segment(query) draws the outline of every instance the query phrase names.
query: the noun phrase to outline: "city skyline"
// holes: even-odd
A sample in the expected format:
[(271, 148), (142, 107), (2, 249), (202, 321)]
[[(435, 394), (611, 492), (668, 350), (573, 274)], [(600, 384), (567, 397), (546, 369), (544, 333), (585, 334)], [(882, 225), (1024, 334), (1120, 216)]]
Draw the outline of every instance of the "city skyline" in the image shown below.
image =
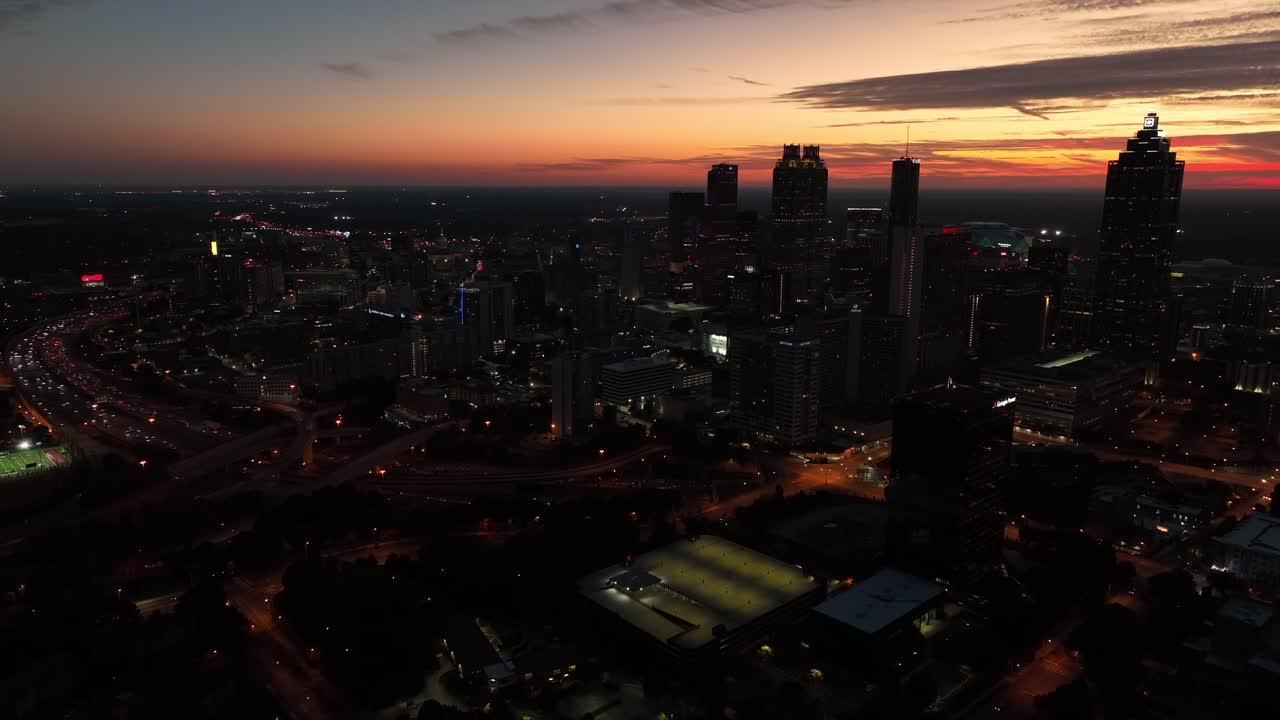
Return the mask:
[(1100, 187), (1117, 143), (1146, 111), (1159, 111), (1190, 168), (1188, 188), (1280, 188), (1280, 13), (1247, 3), (1197, 0), (1053, 0), (884, 3), (870, 0), (558, 0), (536, 4), (390, 1), (358, 8), (334, 2), (182, 7), (142, 0), (109, 2), (46, 0), (0, 4), (0, 61), (14, 70), (3, 77), (0, 183), (465, 185), (697, 187), (698, 176), (716, 162), (738, 164), (743, 187), (765, 186), (782, 143), (821, 144), (834, 187), (880, 187), (888, 161), (904, 153), (910, 124), (911, 155), (923, 160), (927, 187)]

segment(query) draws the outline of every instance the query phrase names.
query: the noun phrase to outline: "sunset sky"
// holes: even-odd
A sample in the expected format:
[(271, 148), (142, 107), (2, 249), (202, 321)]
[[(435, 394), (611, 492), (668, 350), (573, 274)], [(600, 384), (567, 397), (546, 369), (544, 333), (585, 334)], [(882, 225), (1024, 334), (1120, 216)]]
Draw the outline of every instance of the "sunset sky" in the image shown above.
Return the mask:
[(934, 184), (959, 186), (1099, 186), (1111, 159), (1149, 110), (1156, 110), (1188, 168), (1187, 187), (1280, 187), (1280, 2), (1246, 0), (218, 0), (0, 0), (0, 183), (86, 182), (223, 184), (692, 185), (711, 162), (740, 162), (747, 183), (762, 183), (782, 142), (822, 144), (836, 185), (880, 185), (910, 130), (911, 148)]

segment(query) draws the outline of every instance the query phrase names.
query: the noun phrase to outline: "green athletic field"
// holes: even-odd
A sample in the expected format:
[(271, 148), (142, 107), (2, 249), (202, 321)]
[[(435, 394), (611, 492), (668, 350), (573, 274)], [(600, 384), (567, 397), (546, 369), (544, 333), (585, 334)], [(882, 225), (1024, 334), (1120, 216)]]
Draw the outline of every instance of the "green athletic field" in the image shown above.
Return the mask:
[(17, 450), (9, 452), (0, 452), (0, 477), (6, 477), (44, 470), (68, 463), (67, 452), (62, 448), (35, 448), (27, 450)]

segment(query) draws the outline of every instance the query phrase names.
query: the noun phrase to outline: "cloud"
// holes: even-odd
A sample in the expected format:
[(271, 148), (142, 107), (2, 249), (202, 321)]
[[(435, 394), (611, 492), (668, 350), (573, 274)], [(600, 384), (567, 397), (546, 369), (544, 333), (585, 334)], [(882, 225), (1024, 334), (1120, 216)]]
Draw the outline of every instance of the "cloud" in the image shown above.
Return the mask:
[(760, 82), (742, 76), (732, 75), (727, 75), (728, 79), (740, 82), (748, 85), (757, 86), (768, 86), (768, 83)]
[(1069, 111), (1083, 103), (1093, 106), (1124, 98), (1153, 99), (1171, 97), (1187, 99), (1208, 93), (1221, 96), (1237, 91), (1268, 95), (1280, 89), (1280, 40), (1253, 43), (1189, 46), (1061, 58), (966, 69), (888, 76), (799, 87), (781, 95), (779, 99), (817, 108), (874, 110), (899, 110), (1008, 107), (1033, 116)]
[(0, 0), (0, 32), (8, 30), (18, 30), (42, 19), (52, 10), (59, 8), (87, 4), (92, 0)]
[(543, 15), (526, 15), (492, 23), (485, 23), (438, 33), (434, 37), (443, 42), (460, 44), (495, 39), (505, 39), (535, 34), (658, 21), (669, 15), (692, 14), (711, 16), (747, 14), (792, 5), (804, 4), (824, 8), (837, 8), (858, 0), (613, 0), (600, 5), (583, 9)]
[(685, 105), (689, 106), (706, 105), (728, 105), (771, 101), (772, 98), (765, 96), (718, 97), (714, 96), (655, 96), (649, 97), (642, 96), (638, 97), (625, 97), (607, 98), (588, 103), (594, 105), (640, 106), (647, 105)]
[(1173, 20), (1159, 13), (1093, 19), (1082, 25), (1093, 29), (1074, 36), (1071, 40), (1099, 46), (1124, 47), (1146, 47), (1208, 43), (1243, 42), (1280, 39), (1280, 9), (1248, 10), (1224, 14), (1210, 15), (1179, 20)]
[[(1106, 161), (1123, 149), (1125, 137), (1118, 135), (1058, 136), (1006, 139), (981, 138), (930, 141), (922, 138), (912, 142), (911, 154), (921, 160), (924, 173), (933, 181), (963, 183), (965, 187), (985, 183), (1006, 183), (1012, 179), (1036, 178), (1049, 184), (1098, 185), (1106, 175)], [(1188, 182), (1198, 186), (1243, 186), (1276, 185), (1274, 180), (1259, 183), (1258, 179), (1280, 173), (1280, 130), (1249, 133), (1172, 136), (1174, 147), (1188, 163)], [(764, 180), (782, 148), (772, 144), (725, 148), (699, 156), (661, 157), (579, 157), (557, 162), (519, 164), (516, 169), (521, 172), (562, 173), (587, 176), (634, 175), (642, 168), (680, 168), (678, 174), (720, 162), (738, 163), (746, 175)], [(847, 182), (888, 183), (889, 162), (903, 153), (899, 142), (824, 143), (821, 150), (835, 179)], [(1136, 131), (1137, 121), (1128, 125)]]
[(506, 39), (517, 37), (517, 32), (505, 25), (495, 25), (487, 23), (482, 23), (477, 25), (436, 34), (436, 38), (442, 42), (463, 43), (468, 43), (481, 40)]
[(373, 77), (373, 72), (363, 64), (358, 62), (348, 62), (344, 63), (321, 63), (321, 67), (333, 73), (355, 79), (369, 79)]
[(1118, 12), (1162, 5), (1188, 4), (1201, 0), (1030, 0), (1028, 1), (982, 9), (974, 14), (959, 18), (943, 21), (949, 24), (1032, 18), (1051, 18), (1069, 14)]

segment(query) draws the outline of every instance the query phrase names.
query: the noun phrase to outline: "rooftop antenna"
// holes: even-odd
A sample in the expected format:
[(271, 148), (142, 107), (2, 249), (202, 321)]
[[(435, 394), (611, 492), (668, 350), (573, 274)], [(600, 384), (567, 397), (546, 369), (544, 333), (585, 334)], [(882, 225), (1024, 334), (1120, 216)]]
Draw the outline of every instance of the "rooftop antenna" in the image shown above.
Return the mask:
[(909, 122), (906, 126), (906, 144), (904, 157), (909, 159), (910, 155), (910, 125)]

